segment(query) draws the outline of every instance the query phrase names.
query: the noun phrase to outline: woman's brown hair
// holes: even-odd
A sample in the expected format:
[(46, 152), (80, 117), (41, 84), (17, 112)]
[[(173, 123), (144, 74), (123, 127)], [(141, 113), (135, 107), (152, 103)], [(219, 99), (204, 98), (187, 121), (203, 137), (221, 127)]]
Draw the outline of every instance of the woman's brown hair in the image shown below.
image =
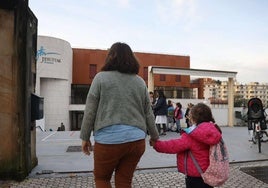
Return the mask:
[(114, 43), (109, 50), (108, 54), (105, 61), (105, 65), (103, 66), (101, 70), (104, 71), (118, 71), (122, 73), (134, 74), (138, 74), (140, 65), (139, 64), (139, 63), (130, 47), (126, 44), (125, 43), (117, 42), (118, 43)]

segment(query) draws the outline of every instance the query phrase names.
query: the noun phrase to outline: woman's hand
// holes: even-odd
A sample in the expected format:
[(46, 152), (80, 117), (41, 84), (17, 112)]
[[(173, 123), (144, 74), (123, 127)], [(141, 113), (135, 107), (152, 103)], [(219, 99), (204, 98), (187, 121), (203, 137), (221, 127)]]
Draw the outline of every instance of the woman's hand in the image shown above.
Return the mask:
[(90, 155), (90, 151), (92, 151), (92, 146), (90, 141), (84, 141), (83, 139), (82, 144), (82, 152), (87, 155)]

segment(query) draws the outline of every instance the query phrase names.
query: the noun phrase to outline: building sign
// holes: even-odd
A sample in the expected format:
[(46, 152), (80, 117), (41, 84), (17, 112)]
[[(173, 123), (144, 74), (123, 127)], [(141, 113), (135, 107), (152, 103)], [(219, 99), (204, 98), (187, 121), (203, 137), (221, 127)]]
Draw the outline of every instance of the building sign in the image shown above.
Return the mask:
[(60, 57), (59, 59), (60, 54), (55, 52), (46, 52), (46, 50), (42, 45), (38, 51), (37, 49), (37, 58), (36, 56), (37, 62), (41, 63), (50, 64), (62, 63), (62, 61)]

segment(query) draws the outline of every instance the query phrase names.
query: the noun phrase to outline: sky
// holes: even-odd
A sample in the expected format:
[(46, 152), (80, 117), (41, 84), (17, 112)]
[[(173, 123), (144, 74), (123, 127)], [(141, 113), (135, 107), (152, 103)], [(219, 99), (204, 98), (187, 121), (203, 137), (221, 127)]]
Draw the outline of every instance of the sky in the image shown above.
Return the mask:
[(99, 49), (108, 49), (114, 42), (124, 42), (128, 44), (134, 52), (142, 52), (190, 56), (190, 67), (194, 69), (206, 69), (237, 72), (236, 80), (243, 84), (251, 82), (268, 83), (268, 0), (75, 0), (29, 0), (29, 7), (38, 19), (38, 35), (50, 36), (62, 39), (68, 41), (73, 48)]

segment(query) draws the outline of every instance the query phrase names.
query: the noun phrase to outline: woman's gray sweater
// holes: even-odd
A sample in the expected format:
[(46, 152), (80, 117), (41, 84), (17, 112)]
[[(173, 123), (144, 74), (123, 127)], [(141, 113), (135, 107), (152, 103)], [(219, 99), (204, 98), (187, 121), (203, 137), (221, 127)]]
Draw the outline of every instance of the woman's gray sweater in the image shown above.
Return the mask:
[(152, 139), (158, 139), (158, 132), (155, 125), (155, 119), (151, 107), (147, 88), (143, 79), (137, 75), (133, 74), (126, 74), (115, 71), (104, 71), (98, 73), (95, 77), (92, 83), (89, 91), (87, 97), (85, 110), (81, 128), (80, 138), (83, 140), (89, 140), (92, 132), (111, 125), (122, 124), (134, 126), (139, 128), (146, 132), (148, 131)]

